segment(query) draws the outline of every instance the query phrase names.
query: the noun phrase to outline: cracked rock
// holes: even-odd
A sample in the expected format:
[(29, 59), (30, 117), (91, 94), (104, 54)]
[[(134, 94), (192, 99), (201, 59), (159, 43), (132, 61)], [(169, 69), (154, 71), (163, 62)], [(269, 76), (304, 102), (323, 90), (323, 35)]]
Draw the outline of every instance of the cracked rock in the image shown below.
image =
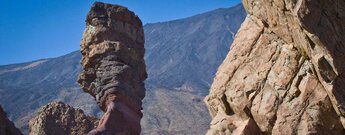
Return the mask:
[[(305, 135), (309, 134), (328, 135), (344, 135), (345, 117), (344, 109), (345, 103), (345, 44), (345, 0), (273, 0), (269, 1), (263, 0), (243, 0), (243, 4), (248, 14), (237, 34), (230, 51), (219, 68), (210, 90), (210, 94), (204, 99), (213, 119), (207, 134), (243, 134), (256, 135), (260, 134), (285, 135)], [(240, 125), (250, 125), (250, 130)]]

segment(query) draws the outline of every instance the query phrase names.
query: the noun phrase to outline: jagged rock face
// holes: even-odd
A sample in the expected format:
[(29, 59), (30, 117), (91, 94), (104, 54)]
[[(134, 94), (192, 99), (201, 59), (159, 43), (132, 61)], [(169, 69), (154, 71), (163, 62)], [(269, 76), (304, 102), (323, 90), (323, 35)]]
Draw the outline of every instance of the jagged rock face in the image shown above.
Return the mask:
[(301, 134), (340, 135), (344, 134), (345, 118), (345, 98), (345, 36), (345, 0), (272, 0), (268, 1), (260, 0), (242, 0), (248, 15), (236, 36), (229, 53), (219, 68), (210, 90), (210, 94), (204, 99), (213, 118), (208, 134), (284, 134), (288, 135)]
[[(126, 8), (121, 6), (106, 4), (98, 2), (93, 4), (87, 16), (86, 22), (86, 26), (81, 43), (81, 48), (82, 58), (81, 62), (83, 69), (79, 77), (78, 82), (84, 90), (94, 96), (97, 102), (103, 111), (105, 111), (109, 102), (108, 96), (116, 97), (116, 110), (122, 117), (112, 123), (114, 127), (123, 127), (119, 132), (136, 132), (136, 135), (140, 133), (140, 120), (142, 117), (142, 100), (145, 95), (144, 81), (147, 77), (146, 68), (144, 60), (144, 55), (145, 51), (144, 46), (144, 33), (142, 23), (137, 16)], [(139, 129), (133, 131), (130, 125), (136, 125)]]
[(98, 122), (99, 121), (95, 118), (88, 116), (86, 116), (82, 110), (74, 108), (61, 102), (52, 102), (41, 108), (36, 116), (30, 120), (29, 125), (30, 135), (84, 135), (86, 134), (94, 128), (95, 128)]
[(83, 89), (95, 97), (97, 102), (104, 111), (104, 107), (103, 105), (106, 95), (112, 93), (121, 94), (133, 102), (136, 106), (141, 107), (141, 101), (145, 95), (145, 90), (143, 81), (147, 78), (146, 69), (144, 61), (144, 37), (142, 24), (139, 18), (134, 13), (123, 7), (119, 6), (96, 2), (92, 7), (87, 16), (86, 26), (81, 43), (81, 52), (83, 56), (81, 62), (83, 69), (79, 77), (78, 81)]
[(22, 135), (22, 134), (15, 126), (7, 117), (5, 112), (4, 111), (0, 105), (0, 135)]

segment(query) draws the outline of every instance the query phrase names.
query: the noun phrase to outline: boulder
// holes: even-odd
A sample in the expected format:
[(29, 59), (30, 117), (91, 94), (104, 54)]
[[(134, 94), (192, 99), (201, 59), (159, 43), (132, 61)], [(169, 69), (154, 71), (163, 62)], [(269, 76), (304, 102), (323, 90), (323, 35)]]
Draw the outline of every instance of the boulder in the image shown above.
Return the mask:
[(80, 109), (76, 109), (72, 107), (61, 102), (53, 102), (44, 106), (39, 110), (37, 115), (29, 121), (29, 135), (84, 135), (86, 134), (97, 126), (98, 120), (99, 119), (89, 116), (85, 115), (83, 111)]

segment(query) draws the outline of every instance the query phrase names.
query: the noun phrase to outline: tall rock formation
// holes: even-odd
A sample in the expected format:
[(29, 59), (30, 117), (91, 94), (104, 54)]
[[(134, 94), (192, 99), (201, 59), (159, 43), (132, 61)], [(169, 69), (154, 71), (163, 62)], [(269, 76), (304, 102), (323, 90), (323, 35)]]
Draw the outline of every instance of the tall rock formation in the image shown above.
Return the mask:
[(135, 14), (124, 7), (96, 2), (93, 5), (87, 16), (86, 22), (86, 26), (81, 43), (81, 52), (83, 56), (81, 62), (83, 69), (79, 77), (78, 82), (84, 90), (94, 96), (97, 102), (103, 111), (106, 111), (100, 122), (99, 126), (91, 133), (100, 133), (98, 132), (113, 134), (140, 134), (140, 120), (142, 117), (142, 100), (145, 95), (144, 81), (147, 77), (146, 68), (144, 60), (144, 36), (142, 22)]
[(4, 111), (0, 105), (0, 135), (22, 135), (22, 134), (15, 126), (7, 117), (6, 113)]
[(38, 115), (31, 119), (29, 123), (30, 131), (30, 135), (84, 135), (96, 127), (98, 121), (96, 118), (85, 115), (83, 111), (80, 109), (76, 109), (72, 107), (61, 102), (52, 102), (43, 107), (39, 110)]
[(256, 134), (293, 135), (298, 134), (341, 135), (345, 134), (344, 130), (345, 122), (345, 36), (345, 0), (243, 0), (243, 3), (248, 15), (237, 34), (229, 54), (220, 66), (210, 90), (210, 94), (204, 99), (213, 118), (208, 134), (242, 134), (249, 135)]
[[(144, 115), (141, 121), (142, 130), (141, 134), (145, 135), (158, 134), (162, 135), (177, 134), (205, 134), (211, 120), (205, 104), (201, 101), (208, 92), (209, 87), (212, 82), (215, 73), (218, 67), (224, 59), (229, 50), (235, 34), (246, 16), (246, 14), (242, 4), (234, 7), (218, 9), (187, 18), (165, 22), (148, 24), (144, 26), (145, 44), (145, 61), (149, 78), (145, 81), (146, 89), (145, 99), (143, 101)], [(81, 54), (79, 50), (60, 57), (45, 59), (24, 63), (0, 66), (0, 103), (4, 109), (8, 111), (8, 115), (23, 134), (28, 134), (29, 127), (27, 122), (36, 115), (36, 110), (49, 103), (55, 101), (60, 101), (73, 107), (78, 108), (83, 110), (85, 114), (95, 116), (103, 116), (93, 97), (89, 94), (84, 92), (77, 83), (76, 79), (82, 69), (80, 64)]]

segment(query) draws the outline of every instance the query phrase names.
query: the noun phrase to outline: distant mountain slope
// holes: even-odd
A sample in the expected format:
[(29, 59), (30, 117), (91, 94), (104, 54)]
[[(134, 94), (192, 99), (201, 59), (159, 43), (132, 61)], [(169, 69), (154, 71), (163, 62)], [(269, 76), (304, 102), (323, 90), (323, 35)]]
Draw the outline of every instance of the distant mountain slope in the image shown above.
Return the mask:
[(149, 76), (148, 83), (171, 88), (192, 87), (194, 93), (204, 95), (208, 94), (208, 88), (212, 81), (216, 70), (225, 57), (229, 49), (235, 35), (246, 15), (242, 5), (237, 5), (237, 6), (230, 8), (219, 9), (209, 12), (184, 19), (161, 23), (149, 24), (145, 26), (146, 46), (147, 52), (146, 57), (148, 69)]
[(33, 116), (36, 109), (50, 102), (58, 100), (82, 109), (88, 114), (95, 115), (99, 112), (98, 106), (93, 102), (95, 102), (91, 96), (81, 91), (76, 82), (76, 78), (80, 70), (80, 66), (79, 62), (81, 57), (78, 51), (64, 56), (52, 59), (47, 59), (35, 61), (30, 63), (18, 64), (0, 67), (0, 103), (8, 113), (10, 119), (14, 120), (15, 124), (22, 130), (28, 130), (28, 120)]
[[(205, 133), (210, 121), (208, 112), (203, 102), (203, 98), (208, 92), (209, 86), (219, 65), (225, 57), (228, 51), (234, 35), (245, 17), (245, 12), (241, 4), (240, 5), (230, 8), (219, 9), (187, 18), (168, 22), (149, 24), (145, 25), (146, 55), (145, 59), (148, 69), (149, 77), (146, 83), (147, 91), (147, 95), (144, 100), (144, 117), (142, 120), (143, 129), (142, 134), (201, 134)], [(8, 113), (9, 117), (26, 134), (28, 121), (39, 107), (53, 101), (62, 101), (75, 107), (83, 109), (87, 114), (94, 115), (101, 115), (99, 109), (92, 97), (82, 91), (75, 81), (81, 68), (79, 63), (81, 56), (78, 50), (62, 57), (48, 59), (44, 59), (32, 62), (4, 66), (0, 66), (0, 103)]]

